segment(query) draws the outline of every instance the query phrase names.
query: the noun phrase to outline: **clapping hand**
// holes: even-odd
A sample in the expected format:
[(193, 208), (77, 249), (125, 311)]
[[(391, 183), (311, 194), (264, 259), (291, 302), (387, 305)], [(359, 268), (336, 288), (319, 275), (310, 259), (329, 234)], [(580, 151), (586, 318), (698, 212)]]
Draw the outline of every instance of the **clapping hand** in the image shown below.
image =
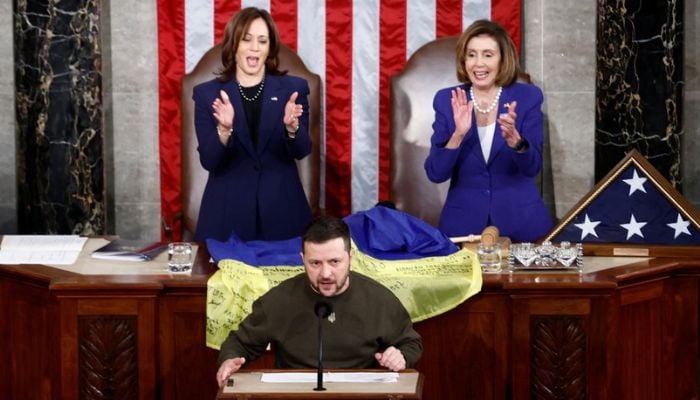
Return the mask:
[(473, 109), (473, 101), (467, 101), (466, 91), (460, 87), (458, 87), (451, 91), (451, 103), (455, 125), (455, 130), (454, 134), (464, 137), (471, 127), (472, 123)]
[(507, 113), (500, 114), (498, 120), (501, 130), (501, 134), (508, 146), (512, 148), (516, 146), (520, 140), (521, 136), (515, 127), (515, 123), (517, 115), (516, 112), (517, 101), (514, 101), (505, 105), (508, 110)]
[(217, 97), (214, 101), (212, 105), (213, 111), (213, 115), (216, 119), (219, 125), (225, 129), (230, 130), (233, 125), (234, 114), (234, 110), (226, 91), (220, 90), (220, 98)]
[(288, 101), (285, 106), (285, 110), (283, 120), (285, 126), (287, 131), (288, 132), (293, 134), (296, 133), (299, 128), (299, 118), (303, 113), (303, 105), (295, 103), (298, 96), (298, 92), (294, 91), (291, 95)]

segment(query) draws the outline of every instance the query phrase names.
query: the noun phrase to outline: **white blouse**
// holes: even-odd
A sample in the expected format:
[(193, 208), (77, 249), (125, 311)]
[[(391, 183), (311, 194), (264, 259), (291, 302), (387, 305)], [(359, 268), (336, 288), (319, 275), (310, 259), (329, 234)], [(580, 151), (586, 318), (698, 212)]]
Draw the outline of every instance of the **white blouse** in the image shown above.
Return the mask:
[(485, 126), (477, 126), (478, 134), (481, 147), (485, 162), (488, 162), (492, 146), (496, 122)]

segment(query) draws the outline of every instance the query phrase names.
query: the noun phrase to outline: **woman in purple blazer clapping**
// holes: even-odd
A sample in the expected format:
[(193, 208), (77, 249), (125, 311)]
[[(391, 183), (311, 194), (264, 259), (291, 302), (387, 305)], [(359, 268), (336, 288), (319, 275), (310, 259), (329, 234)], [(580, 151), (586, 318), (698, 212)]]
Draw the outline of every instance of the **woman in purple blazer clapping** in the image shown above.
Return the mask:
[(434, 99), (435, 118), (430, 153), (425, 162), (425, 169), (429, 180), (438, 183), (452, 179), (438, 227), (449, 236), (460, 236), (480, 233), (487, 225), (495, 225), (503, 235), (517, 242), (538, 240), (552, 229), (552, 222), (534, 180), (542, 168), (543, 116), (541, 109), (544, 94), (534, 85), (516, 82), (519, 70), (518, 56), (514, 44), (505, 30), (495, 22), (480, 20), (470, 25), (460, 37), (457, 47), (457, 76), (463, 85), (439, 90)]

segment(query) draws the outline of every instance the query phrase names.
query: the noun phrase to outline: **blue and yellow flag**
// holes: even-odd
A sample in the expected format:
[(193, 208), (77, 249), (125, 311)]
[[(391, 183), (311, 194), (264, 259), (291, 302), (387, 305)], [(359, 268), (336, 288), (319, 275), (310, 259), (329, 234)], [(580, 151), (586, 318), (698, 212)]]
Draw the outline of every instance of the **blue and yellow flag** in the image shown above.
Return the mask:
[[(475, 254), (467, 249), (460, 250), (447, 237), (425, 222), (402, 212), (383, 207), (376, 207), (365, 212), (357, 213), (345, 218), (351, 230), (353, 253), (351, 269), (374, 279), (386, 286), (395, 294), (406, 308), (414, 323), (446, 312), (480, 291), (482, 282), (481, 269)], [(242, 242), (234, 237), (225, 243), (209, 240), (207, 244), (214, 260), (218, 262), (219, 270), (208, 280), (207, 307), (207, 346), (218, 349), (231, 330), (235, 330), (244, 317), (251, 311), (253, 302), (277, 284), (304, 271), (300, 255), (301, 238), (276, 242)]]

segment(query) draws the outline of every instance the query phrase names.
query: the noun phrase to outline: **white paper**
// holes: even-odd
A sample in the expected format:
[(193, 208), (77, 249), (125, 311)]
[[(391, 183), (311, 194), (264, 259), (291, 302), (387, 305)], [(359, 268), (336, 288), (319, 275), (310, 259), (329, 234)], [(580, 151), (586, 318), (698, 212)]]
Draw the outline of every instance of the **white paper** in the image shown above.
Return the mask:
[[(398, 381), (399, 374), (395, 372), (325, 372), (323, 375), (323, 382), (335, 382), (368, 383), (372, 382), (379, 383), (392, 383)], [(312, 383), (317, 382), (317, 372), (304, 372), (292, 373), (263, 373), (261, 377), (261, 382), (272, 383)]]
[(0, 264), (46, 264), (69, 265), (75, 263), (87, 239), (88, 238), (75, 235), (4, 235), (0, 247)]

